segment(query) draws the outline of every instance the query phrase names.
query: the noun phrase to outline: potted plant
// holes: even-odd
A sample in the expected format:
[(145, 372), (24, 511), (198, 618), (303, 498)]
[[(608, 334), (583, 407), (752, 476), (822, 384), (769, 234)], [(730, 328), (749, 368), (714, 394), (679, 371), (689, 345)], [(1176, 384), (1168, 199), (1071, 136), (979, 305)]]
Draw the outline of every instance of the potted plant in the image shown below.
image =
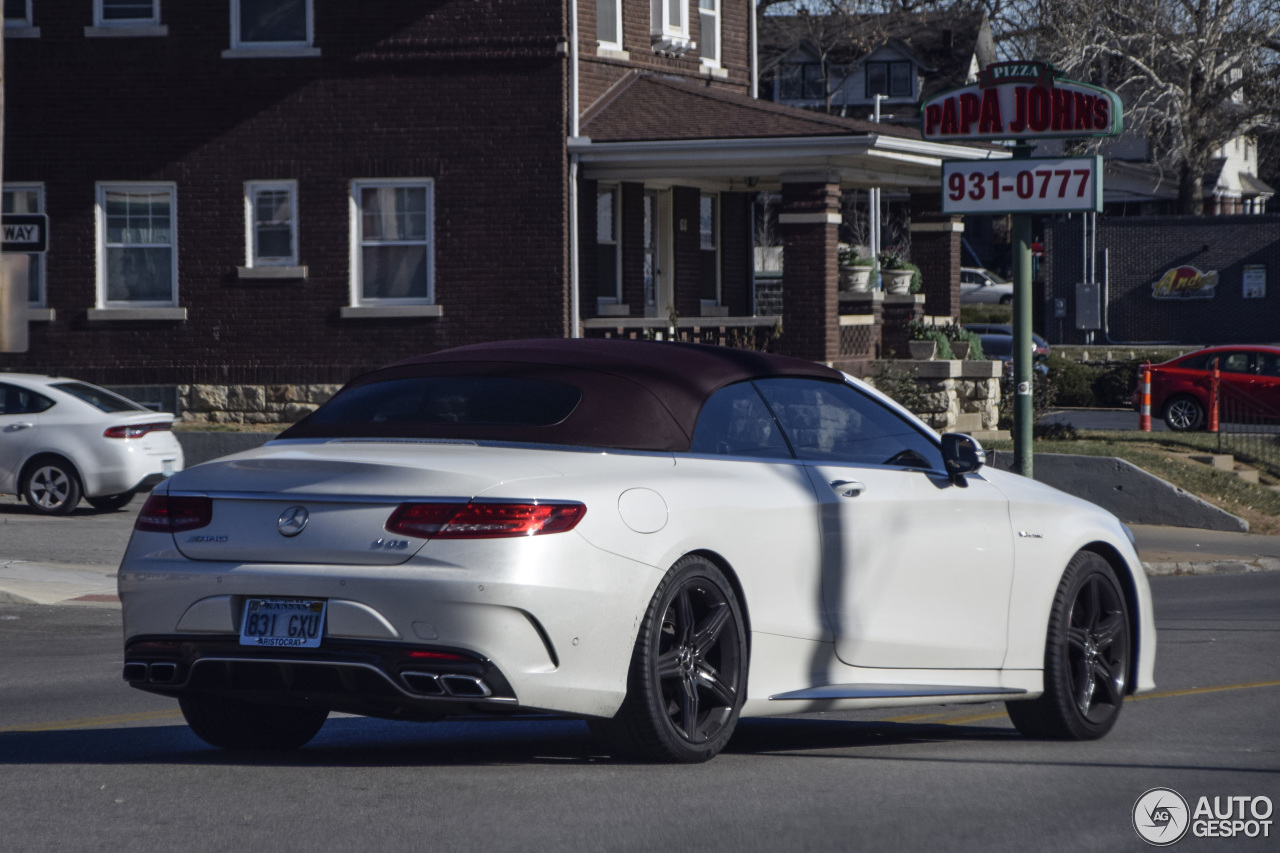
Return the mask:
[(859, 247), (843, 244), (838, 247), (839, 283), (840, 290), (848, 292), (866, 292), (870, 290), (871, 280), (874, 264), (874, 258), (862, 256)]
[(940, 328), (947, 340), (956, 359), (963, 360), (967, 357), (970, 351), (970, 342), (968, 337), (970, 333), (966, 333), (959, 324), (954, 321)]
[(938, 328), (918, 320), (913, 320), (908, 325), (908, 333), (909, 337), (908, 346), (912, 358), (919, 360), (932, 360), (935, 356), (948, 361), (954, 357), (948, 340), (944, 333)]
[(901, 250), (894, 248), (883, 250), (879, 257), (882, 278), (886, 292), (900, 295), (918, 291), (920, 287), (920, 272), (918, 267), (906, 260)]

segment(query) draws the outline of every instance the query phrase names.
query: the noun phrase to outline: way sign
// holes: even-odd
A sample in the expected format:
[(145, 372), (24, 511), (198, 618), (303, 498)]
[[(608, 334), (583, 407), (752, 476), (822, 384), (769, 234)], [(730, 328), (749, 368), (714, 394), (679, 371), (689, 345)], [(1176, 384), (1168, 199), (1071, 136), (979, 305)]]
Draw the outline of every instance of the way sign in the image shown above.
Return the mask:
[(3, 241), (2, 252), (45, 253), (47, 249), (48, 227), (48, 219), (46, 214), (4, 214), (2, 218)]

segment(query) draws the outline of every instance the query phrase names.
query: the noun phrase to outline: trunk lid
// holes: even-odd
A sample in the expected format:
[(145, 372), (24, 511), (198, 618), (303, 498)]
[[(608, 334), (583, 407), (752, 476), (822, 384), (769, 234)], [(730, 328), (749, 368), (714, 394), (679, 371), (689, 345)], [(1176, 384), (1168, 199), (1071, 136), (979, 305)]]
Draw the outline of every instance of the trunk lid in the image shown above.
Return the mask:
[(464, 503), (480, 492), (515, 481), (561, 475), (530, 458), (536, 451), (430, 441), (335, 440), (323, 442), (280, 443), (199, 465), (174, 476), (169, 482), (169, 495), (201, 495), (212, 499), (212, 522), (203, 528), (175, 533), (175, 544), (184, 556), (197, 560), (344, 564), (351, 565), (395, 565), (405, 561), (420, 549), (426, 540), (390, 535), (383, 526), (397, 506), (407, 501)]

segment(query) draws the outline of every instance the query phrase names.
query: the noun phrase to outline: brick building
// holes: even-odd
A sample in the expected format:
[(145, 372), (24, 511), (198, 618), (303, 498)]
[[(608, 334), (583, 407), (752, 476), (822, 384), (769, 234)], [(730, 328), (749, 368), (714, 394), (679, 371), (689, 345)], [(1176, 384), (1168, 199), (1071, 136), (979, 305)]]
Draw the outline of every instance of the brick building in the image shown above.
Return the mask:
[[(340, 0), (6, 0), (5, 210), (48, 213), (49, 249), (28, 270), (30, 345), (26, 354), (0, 353), (0, 369), (60, 373), (113, 385), (327, 383), (414, 353), (498, 338), (644, 333), (647, 327), (749, 331), (776, 323), (755, 311), (749, 210), (753, 193), (769, 187), (784, 192), (787, 264), (781, 349), (821, 361), (839, 360), (833, 197), (841, 187), (879, 185), (924, 192), (935, 205), (941, 158), (991, 156), (988, 151), (922, 142), (916, 132), (833, 118), (754, 100), (753, 5), (747, 0), (578, 0), (575, 6), (552, 1)], [(927, 288), (929, 314), (956, 313), (958, 224), (926, 215), (919, 224), (916, 259), (938, 270)]]
[(1144, 216), (1100, 218), (1096, 236), (1098, 288), (1090, 290), (1078, 285), (1088, 278), (1090, 258), (1079, 218), (1048, 221), (1045, 230), (1046, 265), (1043, 333), (1052, 343), (1110, 345), (1167, 343), (1185, 345), (1272, 343), (1280, 341), (1280, 314), (1274, 274), (1280, 267), (1280, 216), (1272, 214), (1208, 216)]

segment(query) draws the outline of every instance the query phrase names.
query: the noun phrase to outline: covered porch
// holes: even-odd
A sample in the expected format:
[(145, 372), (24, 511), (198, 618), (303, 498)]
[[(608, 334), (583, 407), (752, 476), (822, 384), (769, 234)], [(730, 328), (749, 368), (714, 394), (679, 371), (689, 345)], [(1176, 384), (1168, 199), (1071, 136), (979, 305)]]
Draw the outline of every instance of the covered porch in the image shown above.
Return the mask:
[[(961, 219), (939, 213), (941, 160), (1004, 158), (1003, 149), (922, 142), (912, 130), (814, 113), (638, 73), (620, 83), (582, 116), (582, 136), (569, 140), (568, 150), (577, 187), (571, 313), (576, 336), (668, 337), (772, 350), (848, 368), (893, 352), (905, 353), (905, 322), (919, 316), (958, 317)], [(837, 260), (843, 191), (870, 188), (910, 193), (910, 258), (922, 269), (923, 291), (896, 297), (879, 291), (855, 296), (840, 292)], [(783, 257), (780, 298), (756, 287), (754, 205), (762, 191), (780, 194), (779, 226)]]

